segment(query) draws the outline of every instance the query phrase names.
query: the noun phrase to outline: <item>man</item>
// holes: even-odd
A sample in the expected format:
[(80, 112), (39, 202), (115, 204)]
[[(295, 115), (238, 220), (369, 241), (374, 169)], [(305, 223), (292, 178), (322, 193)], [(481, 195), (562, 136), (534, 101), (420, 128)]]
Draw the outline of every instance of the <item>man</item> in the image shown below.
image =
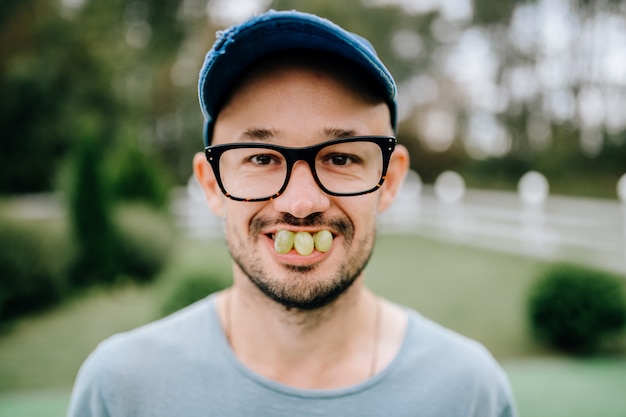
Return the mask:
[(233, 286), (169, 317), (103, 342), (84, 364), (78, 376), (69, 411), (70, 416), (431, 416), (514, 416), (514, 409), (506, 377), (483, 347), (425, 319), (416, 312), (377, 297), (363, 285), (363, 272), (374, 247), (376, 216), (391, 205), (409, 166), (407, 150), (395, 142), (396, 109), (394, 80), (366, 41), (325, 20), (300, 12), (271, 12), (253, 18), (224, 32), (209, 53), (200, 74), (199, 93), (205, 121), (205, 152), (194, 156), (194, 171), (212, 211), (223, 218), (227, 244), (233, 260)]

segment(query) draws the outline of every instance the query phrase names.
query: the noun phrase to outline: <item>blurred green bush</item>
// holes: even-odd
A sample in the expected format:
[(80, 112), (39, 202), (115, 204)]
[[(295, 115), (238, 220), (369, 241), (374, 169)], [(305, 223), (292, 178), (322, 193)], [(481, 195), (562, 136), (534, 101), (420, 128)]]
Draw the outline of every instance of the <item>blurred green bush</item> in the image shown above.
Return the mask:
[(69, 244), (67, 236), (38, 224), (29, 224), (0, 216), (0, 319), (14, 318), (19, 315), (35, 311), (59, 301), (68, 293), (67, 268), (70, 256)]
[(548, 268), (532, 287), (528, 301), (528, 313), (531, 327), (536, 337), (549, 346), (569, 353), (580, 354), (598, 353), (611, 335), (619, 334), (626, 326), (626, 297), (624, 291), (626, 278), (607, 272), (571, 264), (555, 264)]
[[(113, 284), (122, 279), (129, 279), (135, 282), (144, 283), (153, 281), (168, 263), (175, 233), (173, 224), (162, 211), (141, 204), (122, 204), (112, 212), (111, 221), (116, 236), (115, 261), (116, 268), (110, 280), (99, 282), (93, 277), (80, 281), (71, 275), (78, 273), (77, 262), (81, 261), (77, 247), (80, 243), (72, 237), (64, 222), (51, 225), (45, 222), (20, 220), (0, 214), (0, 320), (11, 319), (52, 306), (89, 285)], [(96, 268), (95, 261), (89, 267)]]
[(119, 239), (119, 262), (120, 272), (130, 277), (137, 282), (147, 282), (152, 281), (168, 262), (174, 239), (175, 230), (172, 223), (164, 213), (146, 205), (136, 204), (124, 204), (115, 209), (115, 223)]
[(96, 139), (96, 135), (91, 132), (94, 128), (85, 127), (83, 138), (75, 147), (70, 170), (70, 183), (67, 190), (68, 210), (72, 235), (76, 251), (70, 274), (72, 284), (78, 286), (88, 286), (100, 283), (110, 283), (114, 281), (119, 270), (118, 259), (119, 237), (115, 229), (112, 212), (113, 198), (111, 190), (110, 180), (106, 175), (103, 165), (103, 152)]
[(183, 271), (175, 287), (167, 296), (161, 306), (161, 314), (164, 316), (170, 314), (195, 302), (205, 297), (210, 294), (223, 290), (229, 285), (230, 278), (223, 274), (215, 271), (198, 269), (194, 270)]
[(97, 123), (83, 125), (83, 138), (76, 145), (62, 184), (66, 190), (69, 216), (75, 251), (74, 259), (70, 271), (70, 278), (73, 286), (86, 287), (97, 284), (111, 284), (123, 275), (140, 282), (150, 281), (162, 268), (167, 261), (174, 231), (169, 223), (166, 208), (168, 201), (169, 185), (157, 162), (151, 159), (136, 145), (127, 144), (113, 153), (109, 153), (97, 131)]
[(112, 173), (112, 187), (116, 200), (126, 202), (133, 201), (146, 203), (156, 208), (167, 208), (171, 184), (165, 168), (156, 157), (150, 154), (130, 139), (121, 144), (111, 159)]
[[(128, 279), (142, 283), (152, 281), (167, 264), (174, 239), (175, 230), (166, 207), (168, 190), (156, 165), (137, 149), (127, 152), (120, 165), (106, 163), (111, 161), (97, 122), (86, 119), (81, 125), (81, 140), (77, 142), (66, 169), (58, 181), (66, 196), (67, 219), (52, 222), (19, 220), (0, 213), (0, 318), (13, 318), (25, 313), (55, 304), (70, 294), (95, 285), (110, 285)], [(134, 184), (121, 193), (117, 187), (127, 179)], [(155, 179), (153, 183), (149, 178), (154, 175)]]

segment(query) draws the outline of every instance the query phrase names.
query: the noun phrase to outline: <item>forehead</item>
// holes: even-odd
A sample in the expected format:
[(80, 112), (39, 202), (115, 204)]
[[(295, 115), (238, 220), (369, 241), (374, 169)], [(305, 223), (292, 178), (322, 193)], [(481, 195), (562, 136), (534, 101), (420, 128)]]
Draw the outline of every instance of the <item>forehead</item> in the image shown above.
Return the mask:
[(307, 70), (322, 74), (334, 80), (355, 96), (370, 104), (376, 104), (385, 102), (386, 93), (368, 73), (351, 62), (343, 58), (325, 52), (302, 50), (292, 50), (265, 56), (250, 67), (237, 82), (235, 82), (221, 104), (221, 108), (229, 104), (233, 96), (240, 90), (257, 79), (279, 72), (289, 70)]
[[(327, 131), (353, 131), (357, 134), (369, 134), (388, 135), (393, 133), (389, 111), (382, 92), (378, 91), (363, 72), (355, 71), (354, 65), (319, 54), (312, 55), (295, 52), (293, 54), (270, 57), (258, 63), (242, 77), (230, 93), (216, 120), (213, 143), (237, 141), (232, 129), (227, 130), (225, 139), (220, 133), (224, 131), (224, 121), (233, 122), (236, 118), (235, 128), (242, 128), (280, 133), (281, 128), (287, 126), (290, 119), (298, 119), (295, 128), (308, 129), (317, 128), (320, 122), (319, 129)], [(367, 119), (375, 120), (383, 126), (371, 131), (372, 126), (368, 126)]]
[(214, 143), (261, 141), (292, 146), (307, 146), (323, 141), (340, 137), (363, 135), (391, 135), (392, 131), (388, 109), (385, 103), (372, 104), (363, 99), (333, 77), (308, 69), (283, 68), (274, 72), (261, 74), (250, 79), (235, 92), (216, 120), (214, 135)]

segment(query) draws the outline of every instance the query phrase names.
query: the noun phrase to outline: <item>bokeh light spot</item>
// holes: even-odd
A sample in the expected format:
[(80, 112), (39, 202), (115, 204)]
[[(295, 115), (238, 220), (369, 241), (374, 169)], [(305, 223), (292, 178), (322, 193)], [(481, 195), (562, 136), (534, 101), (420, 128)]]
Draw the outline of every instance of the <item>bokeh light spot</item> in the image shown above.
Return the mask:
[(518, 192), (521, 199), (525, 204), (543, 204), (547, 199), (549, 191), (549, 183), (544, 175), (536, 171), (530, 171), (522, 176), (518, 184)]
[(466, 189), (465, 181), (463, 179), (461, 175), (453, 171), (445, 171), (437, 177), (434, 186), (435, 193), (439, 200), (448, 203), (457, 203), (463, 199)]

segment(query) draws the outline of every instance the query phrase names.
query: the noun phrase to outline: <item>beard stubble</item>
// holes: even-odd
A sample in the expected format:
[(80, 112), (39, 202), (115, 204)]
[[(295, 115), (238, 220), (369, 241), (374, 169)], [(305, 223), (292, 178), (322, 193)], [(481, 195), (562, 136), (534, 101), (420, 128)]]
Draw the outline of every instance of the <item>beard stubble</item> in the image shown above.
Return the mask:
[[(232, 259), (253, 284), (264, 294), (287, 309), (296, 309), (309, 311), (319, 309), (332, 303), (352, 285), (361, 274), (370, 259), (373, 249), (374, 230), (370, 239), (365, 238), (357, 241), (357, 247), (353, 249), (355, 225), (345, 216), (326, 219), (321, 213), (314, 213), (304, 218), (297, 218), (287, 213), (277, 218), (255, 217), (250, 222), (248, 236), (237, 239), (227, 232), (226, 240)], [(314, 227), (318, 229), (329, 229), (343, 237), (343, 246), (347, 255), (345, 260), (338, 265), (331, 276), (321, 276), (317, 271), (317, 265), (298, 266), (294, 265), (283, 265), (284, 276), (280, 278), (271, 276), (263, 267), (263, 261), (256, 251), (247, 248), (247, 243), (254, 247), (258, 242), (261, 229), (276, 225), (289, 225), (297, 227)]]

